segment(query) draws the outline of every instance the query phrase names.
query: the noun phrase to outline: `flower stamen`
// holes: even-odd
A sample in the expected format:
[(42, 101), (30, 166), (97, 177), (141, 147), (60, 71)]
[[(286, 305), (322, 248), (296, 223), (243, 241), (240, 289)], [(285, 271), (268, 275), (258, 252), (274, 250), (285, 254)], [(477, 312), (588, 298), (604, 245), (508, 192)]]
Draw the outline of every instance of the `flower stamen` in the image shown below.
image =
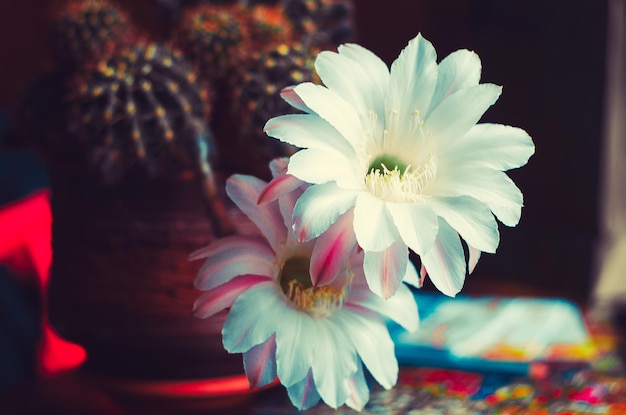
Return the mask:
[(365, 184), (366, 188), (370, 193), (379, 198), (386, 201), (399, 202), (413, 202), (424, 200), (425, 197), (423, 193), (426, 187), (435, 179), (437, 172), (437, 163), (435, 154), (431, 151), (426, 162), (416, 167), (409, 165), (403, 166), (399, 163), (394, 165), (391, 170), (381, 161), (380, 168), (372, 166), (365, 178)]
[(343, 306), (345, 295), (345, 288), (340, 289), (330, 286), (311, 287), (305, 288), (299, 281), (293, 280), (288, 283), (288, 291), (285, 293), (293, 305), (299, 309), (306, 312), (314, 318), (325, 317), (329, 317), (335, 311), (339, 309)]

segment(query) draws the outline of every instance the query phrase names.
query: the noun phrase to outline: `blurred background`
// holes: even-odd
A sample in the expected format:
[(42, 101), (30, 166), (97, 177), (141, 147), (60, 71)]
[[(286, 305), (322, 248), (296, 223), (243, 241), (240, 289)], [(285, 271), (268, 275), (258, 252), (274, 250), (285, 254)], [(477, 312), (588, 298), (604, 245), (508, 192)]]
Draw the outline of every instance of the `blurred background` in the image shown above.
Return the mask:
[[(354, 11), (354, 40), (379, 55), (389, 64), (410, 39), (420, 32), (434, 44), (440, 59), (457, 49), (466, 48), (477, 52), (483, 63), (482, 81), (503, 85), (503, 95), (481, 120), (522, 127), (531, 135), (536, 145), (536, 153), (522, 170), (509, 172), (511, 177), (524, 193), (525, 201), (520, 224), (512, 230), (500, 225), (501, 240), (497, 255), (483, 255), (474, 273), (466, 281), (465, 294), (529, 294), (564, 297), (586, 305), (590, 302), (596, 277), (595, 254), (600, 235), (601, 166), (605, 122), (608, 0), (545, 1), (511, 0), (504, 2), (496, 0), (356, 0)], [(36, 78), (50, 69), (49, 18), (52, 2), (40, 0), (0, 2), (0, 113), (6, 122), (13, 117), (25, 92)], [(7, 268), (0, 269), (0, 388), (35, 375), (31, 358), (38, 335), (38, 286), (27, 278), (15, 278)], [(45, 168), (30, 150), (16, 153), (0, 152), (0, 204), (10, 203), (48, 185)], [(125, 0), (123, 4), (143, 29), (158, 36), (163, 24), (154, 0)]]

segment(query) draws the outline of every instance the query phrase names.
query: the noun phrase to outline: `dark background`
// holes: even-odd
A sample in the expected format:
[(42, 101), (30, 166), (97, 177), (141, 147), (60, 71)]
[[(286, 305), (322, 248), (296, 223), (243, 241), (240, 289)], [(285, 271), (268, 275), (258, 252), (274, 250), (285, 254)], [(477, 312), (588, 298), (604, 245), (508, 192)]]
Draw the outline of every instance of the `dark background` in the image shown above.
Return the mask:
[[(477, 51), (483, 62), (483, 81), (505, 86), (501, 98), (486, 114), (482, 120), (522, 127), (530, 133), (536, 145), (536, 153), (526, 167), (509, 173), (526, 197), (520, 225), (512, 229), (501, 226), (501, 242), (497, 255), (484, 255), (474, 273), (466, 282), (466, 293), (494, 292), (511, 293), (536, 292), (564, 297), (583, 302), (588, 299), (593, 280), (592, 271), (594, 246), (597, 240), (599, 172), (602, 136), (606, 18), (607, 5), (605, 0), (561, 0), (473, 0), (356, 0), (356, 41), (372, 50), (390, 64), (407, 42), (419, 32), (434, 44), (440, 59), (456, 49), (465, 48)], [(47, 18), (52, 2), (39, 0), (0, 1), (0, 113), (10, 118), (29, 83), (50, 68)], [(0, 201), (6, 202), (45, 184), (45, 177), (36, 159), (29, 153), (9, 155), (0, 153)], [(131, 11), (134, 17), (147, 31), (156, 33), (160, 26), (152, 0), (127, 1), (123, 2)], [(33, 300), (27, 295), (0, 287), (11, 298), (25, 297), (20, 308), (10, 309), (4, 306), (7, 302), (0, 295), (0, 318), (7, 322)], [(2, 283), (11, 281), (4, 275)]]

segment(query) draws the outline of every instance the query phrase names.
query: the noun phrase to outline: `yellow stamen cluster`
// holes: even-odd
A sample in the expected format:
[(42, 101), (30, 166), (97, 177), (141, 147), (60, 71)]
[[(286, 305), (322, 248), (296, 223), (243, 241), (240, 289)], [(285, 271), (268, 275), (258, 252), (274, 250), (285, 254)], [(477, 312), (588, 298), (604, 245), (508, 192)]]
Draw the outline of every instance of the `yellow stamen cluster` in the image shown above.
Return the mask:
[(427, 161), (415, 168), (409, 165), (402, 171), (396, 166), (391, 170), (381, 163), (381, 168), (372, 168), (365, 178), (365, 185), (368, 191), (375, 196), (385, 201), (400, 202), (413, 202), (424, 199), (423, 190), (435, 179), (437, 172), (437, 163), (435, 155), (431, 152), (428, 157)]
[(345, 295), (345, 288), (340, 289), (330, 286), (311, 287), (305, 288), (299, 281), (293, 280), (289, 282), (286, 294), (289, 299), (294, 306), (316, 318), (321, 317), (328, 317), (336, 310), (342, 308)]

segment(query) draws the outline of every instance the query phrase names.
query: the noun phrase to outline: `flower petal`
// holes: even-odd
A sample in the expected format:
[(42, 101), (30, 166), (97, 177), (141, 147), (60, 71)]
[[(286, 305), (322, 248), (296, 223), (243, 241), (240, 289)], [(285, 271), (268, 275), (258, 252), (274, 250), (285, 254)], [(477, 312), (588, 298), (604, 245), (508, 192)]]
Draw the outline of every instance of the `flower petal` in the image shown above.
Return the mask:
[(481, 71), (481, 63), (477, 54), (471, 51), (465, 50), (457, 50), (446, 57), (439, 63), (437, 83), (428, 113), (438, 106), (442, 101), (453, 93), (461, 89), (478, 84), (480, 79)]
[(427, 271), (429, 276), (435, 287), (448, 296), (454, 297), (462, 288), (465, 278), (465, 260), (462, 246), (457, 232), (448, 225), (443, 219), (439, 219), (439, 231), (437, 239), (431, 249), (421, 256), (422, 263)]
[(332, 126), (350, 143), (353, 148), (357, 148), (362, 135), (362, 125), (359, 117), (352, 106), (338, 95), (325, 87), (308, 82), (295, 86), (293, 90), (305, 104), (309, 108)]
[(469, 245), (468, 246), (469, 255), (468, 262), (468, 273), (471, 274), (475, 268), (481, 256), (481, 251)]
[(329, 151), (344, 154), (349, 158), (355, 157), (354, 149), (338, 131), (333, 126), (316, 114), (290, 114), (276, 117), (269, 120), (265, 125), (264, 130), (267, 135), (301, 148), (308, 148), (325, 149)]
[(313, 286), (326, 285), (333, 281), (340, 271), (344, 269), (350, 256), (354, 251), (356, 244), (356, 240), (352, 226), (353, 218), (352, 210), (342, 214), (334, 224), (316, 240), (311, 257), (310, 266), (310, 274)]
[(297, 109), (306, 113), (310, 113), (313, 112), (303, 101), (298, 95), (295, 91), (295, 86), (289, 86), (282, 89), (280, 93), (281, 98), (283, 98), (288, 104)]
[(257, 203), (260, 204), (265, 204), (277, 199), (282, 195), (290, 192), (302, 185), (302, 181), (289, 174), (284, 173), (276, 176), (270, 181), (260, 194)]
[(377, 198), (366, 192), (360, 192), (356, 199), (354, 214), (354, 229), (358, 243), (366, 251), (381, 251), (385, 249), (401, 237), (399, 234), (390, 212), (387, 207), (385, 202)]
[(379, 89), (379, 85), (371, 79), (360, 62), (353, 60), (346, 56), (329, 51), (323, 51), (318, 56), (315, 62), (315, 69), (324, 84), (332, 91), (336, 93), (353, 106), (356, 112), (360, 116), (362, 124), (365, 125), (372, 121), (374, 126), (374, 135), (381, 136), (384, 127), (382, 122), (384, 113), (384, 90)]
[(363, 268), (370, 289), (376, 294), (386, 299), (394, 295), (401, 284), (407, 268), (408, 256), (408, 247), (398, 240), (383, 251), (365, 251)]
[(407, 263), (407, 270), (405, 275), (403, 279), (403, 282), (412, 286), (416, 288), (422, 288), (423, 284), (423, 280), (418, 273), (412, 261), (410, 259)]
[[(312, 367), (313, 377), (319, 393), (325, 403), (333, 408), (343, 405), (350, 396), (351, 391), (346, 381), (352, 377), (357, 372), (357, 354), (355, 348), (355, 343), (343, 328), (329, 323), (329, 319), (324, 320), (314, 319), (315, 325), (314, 336), (320, 335), (321, 347), (316, 347)], [(344, 310), (332, 315), (345, 315)]]
[(490, 210), (485, 204), (467, 196), (444, 198), (431, 198), (430, 203), (437, 214), (445, 219), (448, 224), (452, 226), (460, 235), (469, 244), (484, 252), (495, 253), (497, 247), (499, 243), (499, 234), (497, 224)]
[(274, 249), (286, 238), (286, 231), (280, 211), (277, 205), (272, 203), (261, 205), (256, 204), (260, 195), (267, 184), (263, 181), (255, 177), (235, 174), (228, 179), (226, 185), (226, 191), (228, 195), (239, 208), (260, 230)]
[(275, 357), (276, 347), (275, 337), (273, 334), (268, 340), (253, 347), (243, 354), (245, 373), (252, 387), (261, 387), (271, 383), (277, 378)]
[(359, 182), (355, 164), (352, 159), (348, 159), (345, 155), (324, 150), (314, 149), (305, 149), (297, 152), (291, 156), (288, 171), (292, 175), (303, 181), (314, 184), (321, 184), (333, 181), (340, 187), (348, 189), (352, 189), (359, 188), (362, 184), (362, 180)]
[(510, 126), (497, 124), (477, 124), (471, 128), (463, 138), (457, 141), (455, 145), (440, 154), (441, 158), (463, 161), (464, 164), (475, 164), (503, 171), (523, 166), (534, 152), (535, 147), (528, 133), (522, 129)]
[(204, 249), (202, 255), (208, 257), (194, 280), (194, 287), (201, 290), (208, 290), (218, 286), (240, 275), (250, 274), (261, 275), (270, 277), (276, 274), (277, 270), (274, 261), (275, 254), (266, 241), (254, 237), (242, 236), (230, 236), (221, 238)]
[[(359, 280), (355, 278), (349, 295), (344, 306), (351, 309), (355, 304), (358, 307), (364, 307), (376, 312), (381, 315), (396, 322), (409, 331), (413, 331), (418, 328), (419, 321), (417, 305), (413, 293), (405, 284), (401, 284), (396, 293), (388, 299), (384, 299), (372, 293), (366, 284), (358, 284)], [(415, 267), (409, 262), (409, 266), (415, 273)]]
[(397, 203), (387, 202), (387, 206), (400, 235), (405, 244), (418, 254), (420, 254), (428, 250), (433, 243), (437, 234), (438, 227), (437, 216), (429, 204), (419, 203)]
[(437, 178), (436, 185), (431, 187), (429, 191), (433, 196), (454, 197), (466, 195), (474, 198), (486, 204), (500, 221), (507, 226), (514, 226), (518, 223), (521, 216), (521, 209), (523, 202), (523, 197), (521, 192), (508, 176), (503, 172), (486, 168), (478, 168), (474, 166), (458, 166), (454, 168), (449, 168), (441, 171)]
[(377, 95), (383, 97), (388, 85), (390, 76), (389, 69), (387, 66), (379, 57), (369, 50), (357, 44), (343, 44), (338, 47), (338, 51), (340, 55), (347, 57), (360, 64), (362, 68), (367, 74), (370, 83), (379, 91)]
[(398, 364), (395, 356), (394, 345), (384, 321), (376, 314), (365, 309), (359, 311), (346, 309), (341, 313), (336, 313), (331, 318), (337, 322), (343, 332), (349, 337), (356, 347), (357, 351), (363, 362), (378, 383), (386, 389), (393, 387), (397, 381), (398, 371)]
[(272, 159), (269, 164), (269, 167), (273, 178), (274, 178), (283, 173), (286, 173), (289, 159), (288, 157), (279, 157)]
[(314, 354), (313, 347), (327, 347), (322, 340), (323, 333), (316, 333), (314, 323), (311, 317), (305, 313), (292, 309), (283, 316), (278, 317), (280, 322), (277, 328), (277, 335), (276, 339), (277, 347), (276, 357), (277, 365), (277, 372), (282, 384), (289, 387), (297, 383), (305, 377), (310, 368), (313, 363)]
[(265, 341), (276, 332), (277, 326), (285, 314), (294, 312), (279, 297), (273, 280), (260, 282), (239, 296), (233, 304), (224, 325), (222, 332), (223, 344), (226, 350), (231, 353), (242, 353)]
[(288, 387), (287, 388), (288, 395), (292, 403), (298, 410), (303, 411), (315, 406), (320, 401), (320, 396), (316, 388), (311, 371), (309, 371), (305, 377), (300, 381)]
[(370, 394), (368, 385), (367, 384), (361, 362), (358, 362), (358, 369), (355, 375), (348, 382), (348, 386), (351, 392), (349, 397), (346, 402), (346, 405), (357, 411), (361, 411), (369, 399)]
[(265, 276), (255, 275), (243, 275), (234, 278), (227, 282), (202, 294), (194, 303), (193, 308), (194, 315), (199, 318), (207, 318), (226, 308), (231, 307), (234, 301), (243, 293), (255, 285), (267, 281), (271, 281), (271, 279)]
[(432, 133), (437, 145), (438, 151), (443, 151), (453, 145), (465, 135), (478, 121), (489, 107), (494, 104), (500, 95), (502, 88), (492, 84), (479, 84), (458, 91), (449, 96), (437, 106), (426, 120), (424, 126), (424, 131)]
[(356, 197), (356, 192), (339, 188), (334, 182), (311, 186), (304, 192), (295, 205), (293, 212), (294, 222), (294, 233), (299, 241), (306, 241), (317, 237), (327, 230), (331, 224), (335, 222), (339, 216), (344, 213), (354, 205)]
[(427, 112), (437, 81), (437, 73), (436, 52), (432, 44), (419, 34), (416, 38), (412, 39), (392, 64), (389, 84), (385, 104), (386, 129), (391, 137), (402, 137), (406, 135), (408, 125), (406, 121), (417, 111), (423, 113)]

